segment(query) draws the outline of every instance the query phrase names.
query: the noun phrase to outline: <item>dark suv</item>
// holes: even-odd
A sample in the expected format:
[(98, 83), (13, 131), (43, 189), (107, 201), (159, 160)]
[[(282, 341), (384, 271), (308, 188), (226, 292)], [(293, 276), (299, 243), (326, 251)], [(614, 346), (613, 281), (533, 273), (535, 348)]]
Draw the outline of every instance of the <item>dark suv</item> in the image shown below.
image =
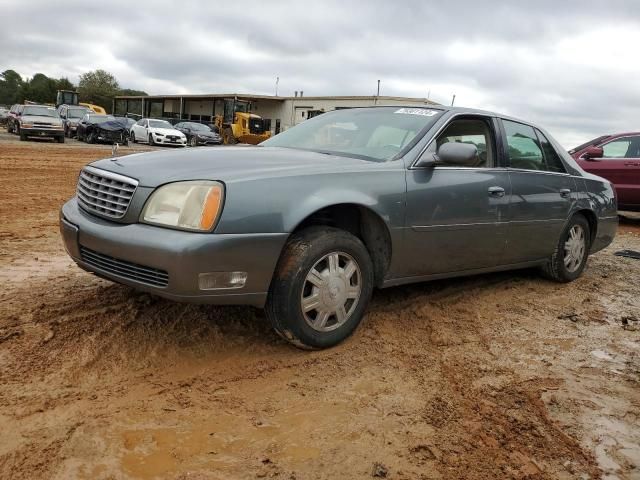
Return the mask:
[(569, 151), (570, 154), (584, 170), (607, 179), (613, 183), (618, 196), (618, 202), (620, 210), (627, 210), (640, 211), (640, 132), (631, 132), (598, 137)]
[(64, 133), (65, 137), (71, 138), (76, 135), (77, 127), (84, 115), (93, 113), (93, 111), (86, 107), (74, 105), (60, 105), (58, 108), (59, 115), (62, 120), (64, 128)]

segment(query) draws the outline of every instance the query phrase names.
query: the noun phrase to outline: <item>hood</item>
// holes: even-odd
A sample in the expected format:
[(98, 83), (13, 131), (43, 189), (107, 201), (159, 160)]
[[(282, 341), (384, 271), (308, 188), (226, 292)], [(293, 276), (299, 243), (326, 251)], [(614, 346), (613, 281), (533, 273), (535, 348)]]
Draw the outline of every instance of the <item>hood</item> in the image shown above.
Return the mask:
[(195, 131), (197, 132), (193, 132), (196, 136), (208, 138), (214, 138), (219, 137), (219, 134), (215, 132), (209, 131)]
[(150, 187), (181, 180), (217, 180), (228, 182), (264, 177), (281, 177), (299, 174), (326, 173), (372, 168), (376, 163), (364, 160), (293, 149), (274, 147), (249, 147), (240, 146), (214, 149), (194, 149), (165, 152), (161, 151), (136, 154), (95, 161), (92, 166), (137, 179), (141, 186)]
[(149, 131), (159, 133), (165, 135), (173, 135), (180, 136), (184, 135), (183, 133), (178, 130), (170, 128), (149, 127)]
[(62, 126), (62, 122), (60, 118), (48, 116), (31, 115), (21, 116), (21, 121), (28, 123), (44, 123), (52, 125)]

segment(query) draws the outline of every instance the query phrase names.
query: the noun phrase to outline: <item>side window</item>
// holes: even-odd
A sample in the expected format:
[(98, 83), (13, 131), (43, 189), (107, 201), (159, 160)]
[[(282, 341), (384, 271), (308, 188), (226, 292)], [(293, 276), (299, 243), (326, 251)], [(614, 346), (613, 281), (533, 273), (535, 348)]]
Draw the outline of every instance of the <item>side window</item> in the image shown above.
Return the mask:
[(508, 154), (511, 168), (531, 170), (546, 170), (544, 162), (542, 150), (539, 144), (533, 128), (530, 126), (506, 120), (502, 120), (505, 130), (507, 138)]
[(537, 129), (535, 129), (538, 139), (543, 151), (546, 165), (546, 170), (553, 172), (566, 173), (564, 165), (557, 152), (553, 147), (546, 137)]
[(603, 152), (603, 158), (619, 159), (622, 158), (640, 158), (640, 137), (624, 137), (612, 141), (603, 145), (602, 144)]
[(477, 149), (478, 154), (466, 167), (472, 168), (485, 167), (490, 167), (496, 164), (495, 159), (494, 138), (492, 130), (488, 123), (485, 119), (477, 118), (467, 118), (453, 121), (438, 135), (437, 139), (430, 144), (424, 155), (432, 155), (437, 153), (437, 149), (443, 144), (452, 142), (461, 143), (466, 143), (474, 145)]
[(143, 126), (144, 122), (142, 119), (137, 122), (136, 123), (137, 126)]

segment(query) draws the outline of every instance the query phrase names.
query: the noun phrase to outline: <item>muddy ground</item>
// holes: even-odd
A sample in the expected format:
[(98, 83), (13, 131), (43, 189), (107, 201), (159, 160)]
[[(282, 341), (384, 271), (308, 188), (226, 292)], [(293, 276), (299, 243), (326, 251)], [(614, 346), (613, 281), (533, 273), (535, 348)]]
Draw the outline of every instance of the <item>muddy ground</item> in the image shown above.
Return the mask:
[(242, 479), (246, 478), (331, 479), (389, 478), (394, 479), (529, 479), (640, 478), (640, 261), (612, 255), (623, 248), (640, 250), (640, 220), (623, 222), (616, 244), (593, 256), (583, 277), (570, 285), (556, 285), (540, 278), (533, 270), (419, 284), (376, 292), (366, 320), (353, 337), (337, 348), (319, 352), (301, 352), (274, 336), (260, 310), (246, 307), (214, 307), (177, 304), (96, 278), (74, 266), (64, 253), (57, 231), (58, 207), (73, 194), (78, 170), (88, 161), (110, 155), (110, 147), (24, 142), (0, 136), (0, 479)]

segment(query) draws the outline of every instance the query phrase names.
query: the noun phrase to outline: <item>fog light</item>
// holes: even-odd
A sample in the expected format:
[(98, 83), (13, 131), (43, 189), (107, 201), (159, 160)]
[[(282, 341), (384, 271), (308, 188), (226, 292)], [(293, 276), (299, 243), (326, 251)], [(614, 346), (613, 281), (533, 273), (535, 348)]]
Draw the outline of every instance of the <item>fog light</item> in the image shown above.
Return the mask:
[(200, 290), (231, 289), (243, 288), (247, 279), (247, 272), (208, 272), (208, 273), (199, 273), (199, 286)]

